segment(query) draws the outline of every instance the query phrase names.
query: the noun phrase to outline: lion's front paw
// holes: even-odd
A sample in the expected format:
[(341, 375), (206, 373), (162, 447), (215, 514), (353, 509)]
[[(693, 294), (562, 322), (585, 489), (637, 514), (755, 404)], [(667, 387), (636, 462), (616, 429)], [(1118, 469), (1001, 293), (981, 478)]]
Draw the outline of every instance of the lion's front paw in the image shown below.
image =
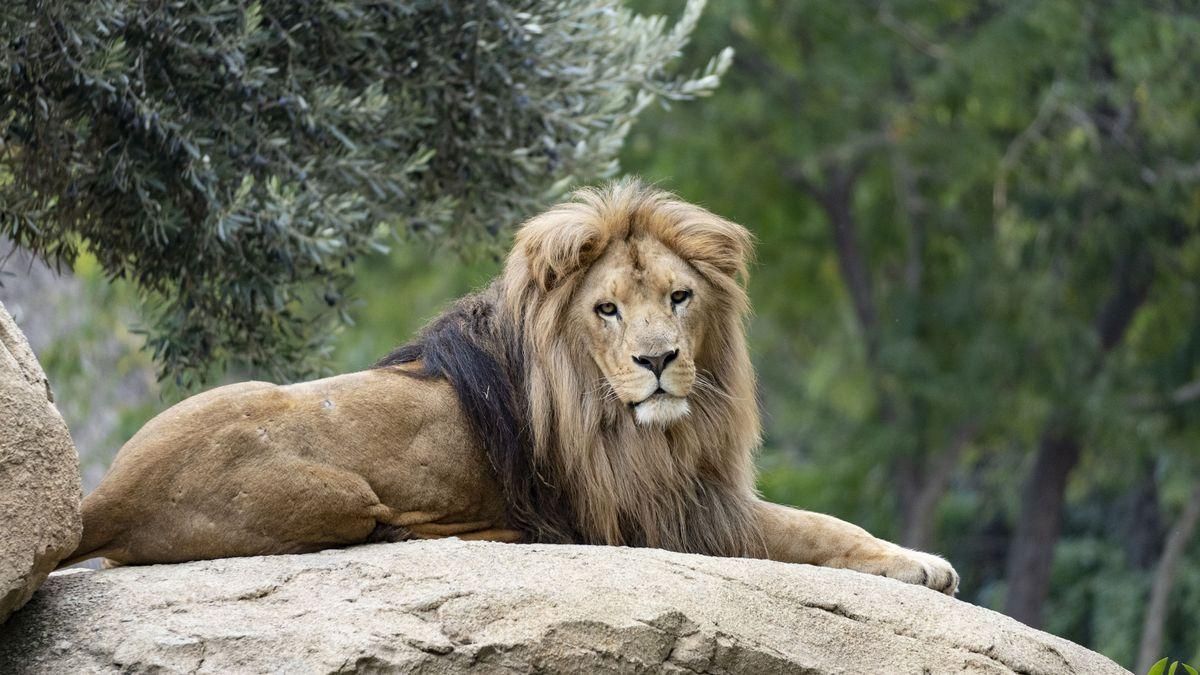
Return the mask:
[(950, 563), (939, 556), (918, 551), (896, 547), (878, 561), (878, 568), (875, 573), (905, 582), (924, 586), (952, 596), (958, 592), (959, 576)]

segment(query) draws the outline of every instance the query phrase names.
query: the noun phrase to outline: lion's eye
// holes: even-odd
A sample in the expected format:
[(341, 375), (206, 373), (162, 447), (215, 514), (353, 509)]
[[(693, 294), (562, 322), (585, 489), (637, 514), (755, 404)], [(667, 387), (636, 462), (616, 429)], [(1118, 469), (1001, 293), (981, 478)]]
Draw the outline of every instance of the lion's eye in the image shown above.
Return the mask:
[(597, 304), (594, 310), (599, 314), (608, 317), (615, 316), (617, 313), (617, 307), (614, 303), (608, 302)]
[(672, 303), (677, 305), (682, 303), (691, 297), (692, 293), (690, 290), (676, 290), (670, 296)]

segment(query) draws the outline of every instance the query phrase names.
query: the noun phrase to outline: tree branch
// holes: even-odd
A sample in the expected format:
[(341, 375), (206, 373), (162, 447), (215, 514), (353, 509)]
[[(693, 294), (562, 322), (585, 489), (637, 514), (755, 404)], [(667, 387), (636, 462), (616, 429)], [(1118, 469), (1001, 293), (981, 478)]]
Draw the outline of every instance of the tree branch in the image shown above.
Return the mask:
[(877, 16), (880, 23), (898, 35), (912, 46), (926, 55), (936, 60), (944, 60), (949, 54), (949, 49), (944, 45), (933, 41), (918, 28), (896, 16), (889, 2), (881, 2)]
[(1165, 395), (1144, 393), (1132, 396), (1127, 399), (1127, 405), (1137, 410), (1142, 411), (1152, 410), (1171, 406), (1184, 405), (1200, 399), (1200, 380), (1195, 380), (1174, 389)]
[(924, 217), (926, 206), (916, 187), (916, 177), (912, 168), (903, 152), (894, 147), (892, 152), (893, 184), (900, 215), (908, 230), (908, 236), (906, 242), (906, 260), (904, 274), (905, 285), (911, 296), (916, 297), (920, 292), (924, 268), (923, 257), (926, 236), (925, 232)]
[(1172, 527), (1156, 571), (1145, 615), (1138, 654), (1136, 672), (1147, 672), (1153, 663), (1161, 656), (1165, 621), (1176, 569), (1200, 521), (1200, 484), (1193, 488), (1178, 522)]
[(1113, 293), (1101, 309), (1095, 321), (1095, 328), (1102, 352), (1107, 354), (1120, 342), (1128, 328), (1138, 308), (1144, 303), (1154, 277), (1152, 264), (1147, 253), (1141, 250), (1136, 250), (1119, 258), (1114, 273), (1115, 280)]
[(853, 195), (855, 183), (865, 167), (865, 160), (861, 157), (846, 165), (829, 164), (825, 168), (825, 184), (819, 184), (797, 167), (791, 167), (783, 172), (785, 177), (817, 202), (825, 213), (828, 220), (842, 277), (851, 298), (858, 324), (866, 342), (869, 361), (874, 363), (878, 347), (878, 319), (870, 270), (859, 241), (858, 224), (853, 212)]
[(904, 526), (901, 542), (904, 546), (920, 550), (928, 548), (933, 536), (933, 517), (937, 506), (949, 485), (950, 479), (963, 452), (977, 436), (979, 429), (977, 421), (972, 419), (958, 426), (949, 443), (942, 451), (932, 454), (924, 465), (918, 480), (914, 481), (916, 488), (910, 503), (905, 505)]

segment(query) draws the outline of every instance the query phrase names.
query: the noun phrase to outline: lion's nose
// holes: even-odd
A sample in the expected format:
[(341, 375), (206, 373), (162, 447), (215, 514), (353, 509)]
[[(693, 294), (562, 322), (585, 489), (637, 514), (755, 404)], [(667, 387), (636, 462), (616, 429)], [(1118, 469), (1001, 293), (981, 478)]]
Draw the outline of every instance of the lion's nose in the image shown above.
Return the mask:
[(656, 377), (660, 377), (663, 371), (668, 364), (678, 356), (678, 349), (654, 355), (647, 355), (633, 356), (633, 361), (640, 366), (652, 371)]

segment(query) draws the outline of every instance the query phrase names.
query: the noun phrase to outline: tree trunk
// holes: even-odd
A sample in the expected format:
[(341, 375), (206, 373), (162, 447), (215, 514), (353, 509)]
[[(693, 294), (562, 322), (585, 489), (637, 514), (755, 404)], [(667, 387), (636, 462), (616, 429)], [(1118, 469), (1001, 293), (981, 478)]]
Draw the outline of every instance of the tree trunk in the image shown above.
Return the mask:
[(1155, 462), (1146, 460), (1140, 469), (1141, 476), (1127, 494), (1116, 506), (1120, 524), (1118, 531), (1128, 562), (1134, 570), (1151, 571), (1161, 558), (1165, 539), (1164, 528), (1159, 502), (1159, 490)]
[(1021, 514), (1009, 550), (1006, 575), (1009, 584), (1004, 613), (1034, 628), (1040, 628), (1042, 623), (1041, 609), (1048, 594), (1055, 545), (1060, 535), (1066, 482), (1080, 455), (1080, 445), (1076, 433), (1069, 427), (1059, 427), (1053, 424), (1043, 434), (1030, 478), (1023, 489)]
[[(866, 349), (866, 359), (878, 400), (878, 419), (887, 426), (896, 422), (893, 402), (883, 386), (878, 360), (881, 337), (871, 270), (862, 247), (858, 225), (853, 210), (854, 187), (866, 160), (859, 156), (842, 165), (825, 164), (824, 181), (820, 183), (810, 179), (799, 170), (787, 171), (789, 178), (819, 204), (827, 217), (842, 278), (850, 298)], [(936, 509), (944, 494), (962, 451), (976, 434), (975, 423), (971, 421), (959, 427), (945, 448), (921, 456), (896, 458), (894, 464), (901, 517), (901, 543), (909, 548), (926, 549), (931, 545)], [(897, 190), (903, 200), (910, 228), (905, 280), (908, 291), (915, 296), (920, 293), (924, 239), (919, 212), (923, 210), (915, 191), (914, 180), (902, 157), (896, 156)]]
[[(1067, 479), (1079, 460), (1080, 446), (1075, 415), (1068, 407), (1055, 413), (1043, 431), (1033, 469), (1025, 483), (1019, 519), (1010, 545), (1007, 566), (1008, 594), (1004, 608), (1007, 614), (1035, 628), (1041, 628), (1043, 604), (1048, 594), (1054, 552), (1061, 532), (1062, 510)], [(1094, 323), (1101, 348), (1079, 384), (1089, 388), (1102, 370), (1106, 357), (1122, 340), (1135, 314), (1145, 301), (1154, 278), (1152, 260), (1141, 245), (1136, 245), (1115, 261), (1112, 293), (1100, 309)]]
[(823, 188), (811, 186), (808, 193), (818, 200), (828, 219), (842, 278), (850, 295), (857, 319), (867, 347), (867, 356), (872, 365), (876, 359), (879, 342), (878, 329), (878, 319), (870, 270), (859, 240), (858, 225), (853, 213), (853, 201), (854, 189), (861, 166), (826, 167), (826, 182)]
[(1153, 663), (1164, 656), (1162, 649), (1166, 616), (1169, 606), (1170, 595), (1175, 579), (1175, 572), (1184, 553), (1200, 522), (1200, 484), (1193, 489), (1179, 520), (1171, 530), (1155, 574), (1148, 604), (1146, 610), (1135, 672), (1142, 673), (1147, 672)]
[(932, 544), (937, 507), (949, 486), (950, 479), (964, 450), (976, 436), (977, 427), (971, 422), (960, 427), (946, 447), (930, 454), (923, 463), (908, 458), (897, 461), (897, 472), (901, 478), (902, 524), (901, 544), (906, 547), (921, 550), (928, 550)]

